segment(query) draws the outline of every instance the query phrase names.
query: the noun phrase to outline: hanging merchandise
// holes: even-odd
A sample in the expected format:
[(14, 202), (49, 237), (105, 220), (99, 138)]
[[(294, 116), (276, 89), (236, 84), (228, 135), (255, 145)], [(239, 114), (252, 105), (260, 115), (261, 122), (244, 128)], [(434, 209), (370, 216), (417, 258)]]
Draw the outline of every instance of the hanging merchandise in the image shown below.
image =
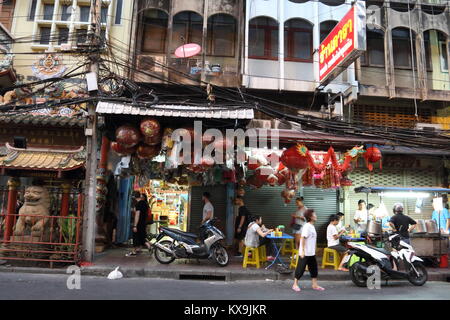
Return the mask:
[(281, 192), (281, 195), (284, 199), (285, 204), (289, 204), (295, 196), (295, 190), (291, 190), (287, 188)]
[(368, 167), (369, 171), (373, 171), (373, 164), (379, 161), (380, 163), (380, 171), (382, 168), (382, 156), (381, 152), (377, 146), (378, 145), (367, 145), (367, 149), (365, 154), (364, 155), (365, 161), (366, 159), (366, 166)]
[(137, 149), (137, 155), (139, 159), (151, 159), (158, 155), (160, 151), (160, 147), (158, 146), (152, 146), (144, 144), (140, 144)]
[(294, 172), (298, 172), (300, 169), (304, 169), (308, 168), (308, 156), (307, 158), (308, 149), (303, 145), (298, 144), (293, 146), (286, 150), (282, 154), (280, 160), (283, 164), (285, 166)]
[(151, 137), (148, 137), (144, 136), (143, 140), (145, 144), (152, 146), (161, 144), (162, 140), (162, 138), (160, 134), (158, 134)]
[(130, 148), (136, 146), (139, 142), (141, 138), (141, 135), (139, 131), (134, 127), (130, 125), (124, 125), (119, 127), (116, 131), (116, 141), (120, 144), (126, 148)]
[(129, 148), (125, 147), (124, 145), (117, 143), (119, 142), (112, 141), (110, 145), (112, 150), (118, 154), (120, 156), (127, 156), (132, 154), (136, 152), (136, 146)]
[(161, 146), (162, 150), (168, 150), (172, 149), (174, 145), (174, 141), (172, 140), (173, 128), (165, 128), (163, 131), (162, 144)]
[(160, 134), (161, 127), (159, 123), (156, 119), (151, 118), (147, 118), (143, 120), (142, 120), (140, 124), (140, 130), (144, 138), (149, 138), (153, 137), (161, 135)]

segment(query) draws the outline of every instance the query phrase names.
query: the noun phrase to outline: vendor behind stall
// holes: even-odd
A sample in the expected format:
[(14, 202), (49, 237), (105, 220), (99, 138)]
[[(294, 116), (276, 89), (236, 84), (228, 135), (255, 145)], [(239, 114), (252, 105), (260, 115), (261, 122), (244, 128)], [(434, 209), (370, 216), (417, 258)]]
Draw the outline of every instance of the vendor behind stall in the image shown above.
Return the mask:
[(390, 225), (394, 232), (399, 233), (402, 240), (410, 245), (410, 240), (409, 233), (413, 231), (417, 224), (415, 220), (403, 214), (404, 208), (402, 203), (396, 203), (393, 208), (394, 216), (390, 220)]

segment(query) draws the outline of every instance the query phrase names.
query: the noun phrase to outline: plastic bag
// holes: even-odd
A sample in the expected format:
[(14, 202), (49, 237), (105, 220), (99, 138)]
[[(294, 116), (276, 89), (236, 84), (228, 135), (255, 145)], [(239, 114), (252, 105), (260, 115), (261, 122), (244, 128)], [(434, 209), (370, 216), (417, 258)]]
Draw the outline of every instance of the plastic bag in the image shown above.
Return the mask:
[(115, 271), (114, 269), (110, 274), (109, 272), (108, 279), (112, 280), (116, 280), (122, 278), (123, 276), (123, 275), (119, 270), (118, 272), (119, 267), (116, 267)]

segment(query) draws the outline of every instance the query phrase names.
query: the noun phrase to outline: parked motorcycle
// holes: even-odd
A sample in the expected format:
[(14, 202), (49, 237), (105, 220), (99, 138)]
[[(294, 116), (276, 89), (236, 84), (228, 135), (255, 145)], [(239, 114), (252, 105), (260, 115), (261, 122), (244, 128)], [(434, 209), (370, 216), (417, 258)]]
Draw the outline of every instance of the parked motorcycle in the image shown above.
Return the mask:
[(355, 262), (349, 269), (352, 282), (357, 286), (362, 287), (367, 286), (367, 280), (370, 275), (368, 272), (368, 268), (373, 265), (379, 266), (381, 273), (381, 280), (398, 279), (406, 279), (412, 284), (416, 286), (421, 286), (425, 284), (428, 278), (427, 270), (423, 264), (423, 260), (415, 255), (413, 247), (402, 240), (399, 234), (391, 234), (384, 234), (385, 243), (389, 243), (393, 251), (389, 252), (383, 249), (363, 244), (349, 243), (347, 245), (350, 249), (347, 262), (354, 255), (360, 258), (360, 262)]
[[(218, 220), (214, 218), (204, 223), (200, 228), (200, 233), (199, 235), (165, 227), (161, 227), (155, 242), (151, 245), (155, 247), (155, 257), (161, 264), (170, 264), (176, 259), (213, 259), (219, 266), (224, 267), (229, 263), (229, 257), (227, 251), (220, 242), (225, 238), (224, 234), (217, 228), (213, 224)], [(172, 240), (167, 240), (168, 236)], [(195, 241), (199, 238), (199, 242)]]

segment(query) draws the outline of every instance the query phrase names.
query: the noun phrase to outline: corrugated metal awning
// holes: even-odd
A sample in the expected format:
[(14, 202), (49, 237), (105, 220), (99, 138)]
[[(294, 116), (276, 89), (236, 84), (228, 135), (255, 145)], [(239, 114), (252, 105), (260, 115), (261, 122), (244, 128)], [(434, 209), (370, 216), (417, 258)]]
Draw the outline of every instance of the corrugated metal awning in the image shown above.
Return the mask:
[(217, 107), (205, 107), (181, 105), (156, 105), (149, 107), (138, 107), (130, 105), (105, 102), (99, 102), (97, 106), (96, 112), (100, 114), (119, 114), (128, 115), (145, 116), (168, 117), (195, 118), (205, 118), (228, 119), (254, 119), (254, 113), (253, 109), (238, 108), (238, 107), (229, 109)]

